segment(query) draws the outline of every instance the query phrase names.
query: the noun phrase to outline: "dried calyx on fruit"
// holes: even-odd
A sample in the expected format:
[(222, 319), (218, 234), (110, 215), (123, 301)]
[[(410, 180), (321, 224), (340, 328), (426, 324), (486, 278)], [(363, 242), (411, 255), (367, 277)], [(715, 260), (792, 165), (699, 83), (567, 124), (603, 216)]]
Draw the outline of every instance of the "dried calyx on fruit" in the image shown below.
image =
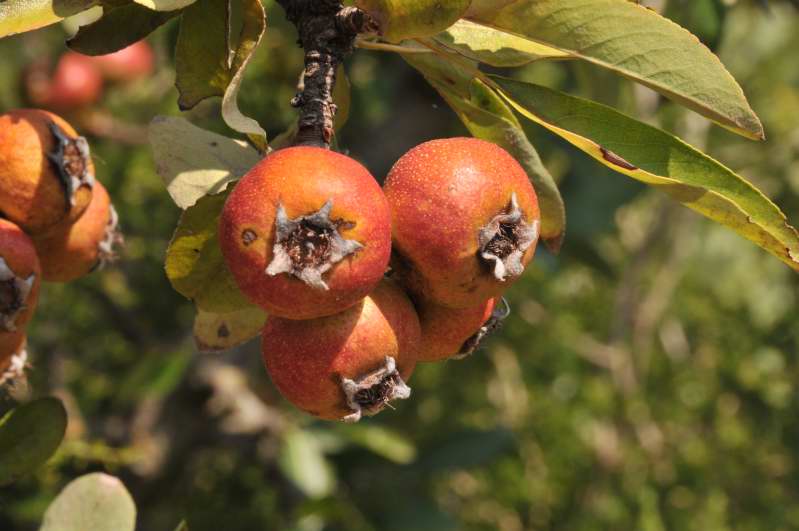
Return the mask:
[(452, 359), (463, 359), (474, 353), (481, 345), (486, 338), (501, 327), (504, 321), (510, 314), (510, 306), (505, 298), (500, 297), (501, 305), (493, 310), (489, 319), (471, 336), (463, 343), (458, 353), (453, 356)]
[(41, 274), (40, 263), (33, 242), (18, 226), (6, 220), (0, 219), (0, 333), (17, 331), (22, 330), (32, 316), (37, 303)]
[(410, 398), (411, 389), (405, 383), (397, 370), (395, 358), (387, 355), (384, 366), (355, 380), (343, 377), (341, 384), (346, 397), (347, 403), (352, 412), (341, 419), (346, 422), (357, 422), (363, 415), (372, 416), (383, 410), (393, 400)]
[(24, 332), (0, 332), (0, 386), (13, 381), (23, 376), (28, 357), (26, 347), (26, 337)]
[(497, 215), (484, 227), (480, 230), (478, 239), (479, 247), (479, 256), (492, 269), (494, 277), (500, 281), (504, 281), (508, 276), (517, 277), (523, 273), (524, 267), (522, 261), (527, 250), (538, 241), (540, 221), (536, 219), (528, 222), (518, 204), (515, 191), (511, 196), (511, 200), (506, 210)]
[(374, 415), (389, 405), (392, 400), (408, 398), (411, 390), (406, 384), (416, 364), (421, 335), (418, 317), (410, 301), (403, 291), (390, 280), (383, 280), (370, 295), (353, 307), (335, 315), (304, 321), (269, 317), (262, 333), (262, 352), (267, 371), (281, 394), (296, 406), (312, 415), (329, 420), (357, 421), (364, 415)]
[(21, 109), (0, 115), (0, 207), (1, 215), (18, 225), (33, 237), (44, 234), (63, 221), (68, 223), (77, 219), (87, 208), (91, 200), (94, 183), (94, 167), (90, 157), (88, 143), (65, 121), (56, 115), (45, 111), (30, 109)]
[(52, 282), (66, 282), (74, 280), (104, 266), (116, 258), (116, 250), (125, 242), (118, 225), (118, 216), (103, 185), (98, 181), (95, 186), (92, 202), (82, 216), (75, 223), (65, 223), (50, 231), (46, 236), (33, 239), (36, 249), (40, 257), (43, 279)]
[(270, 314), (290, 319), (312, 319), (340, 312), (356, 304), (368, 294), (381, 279), (387, 266), (391, 250), (390, 214), (386, 200), (379, 186), (368, 170), (350, 157), (317, 147), (299, 146), (275, 151), (252, 168), (237, 184), (227, 199), (221, 215), (219, 228), (220, 244), (226, 263), (243, 294)]
[(6, 262), (4, 258), (0, 255), (0, 331), (5, 331), (9, 332), (17, 330), (17, 321), (20, 316), (27, 308), (26, 303), (34, 286), (35, 277), (34, 273), (25, 278), (18, 277), (11, 269)]
[(451, 308), (472, 308), (504, 292), (522, 273), (533, 257), (539, 233), (540, 215), (536, 194), (525, 171), (511, 155), (495, 144), (474, 138), (450, 138), (430, 141), (413, 148), (396, 162), (386, 179), (384, 189), (392, 213), (393, 267), (399, 280), (419, 299), (426, 299)]
[(54, 150), (46, 154), (55, 169), (59, 173), (61, 185), (64, 189), (64, 193), (70, 207), (76, 204), (75, 191), (82, 186), (87, 185), (93, 188), (94, 180), (93, 170), (90, 160), (89, 144), (83, 136), (70, 136), (54, 121), (47, 125), (56, 141)]
[(354, 240), (346, 240), (340, 235), (338, 228), (343, 222), (336, 223), (329, 218), (333, 203), (330, 198), (320, 210), (312, 214), (293, 219), (289, 219), (282, 204), (278, 204), (276, 219), (276, 234), (272, 260), (266, 270), (267, 274), (273, 276), (283, 273), (288, 273), (317, 289), (328, 290), (328, 285), (322, 280), (322, 275), (343, 259), (363, 248), (362, 244)]

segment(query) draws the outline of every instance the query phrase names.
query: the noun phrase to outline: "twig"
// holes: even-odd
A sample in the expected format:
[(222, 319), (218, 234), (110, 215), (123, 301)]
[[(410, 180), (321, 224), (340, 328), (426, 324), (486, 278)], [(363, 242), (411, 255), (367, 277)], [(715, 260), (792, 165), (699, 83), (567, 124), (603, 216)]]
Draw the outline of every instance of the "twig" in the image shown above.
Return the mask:
[(299, 42), (305, 51), (305, 66), (302, 87), (291, 103), (300, 109), (300, 114), (295, 145), (309, 145), (329, 148), (333, 133), (333, 120), (336, 110), (332, 95), (336, 80), (336, 71), (339, 64), (353, 49), (356, 36), (360, 33), (371, 33), (378, 29), (376, 21), (365, 12), (355, 7), (346, 7), (338, 0), (277, 0), (286, 12), (288, 19), (298, 28)]

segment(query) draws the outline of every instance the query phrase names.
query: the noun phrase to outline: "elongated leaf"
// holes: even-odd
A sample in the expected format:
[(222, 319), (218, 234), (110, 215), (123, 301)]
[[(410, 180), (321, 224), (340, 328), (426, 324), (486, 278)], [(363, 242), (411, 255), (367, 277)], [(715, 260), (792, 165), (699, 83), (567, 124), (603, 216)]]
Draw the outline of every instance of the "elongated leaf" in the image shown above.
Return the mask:
[(149, 136), (157, 171), (164, 181), (169, 193), (177, 205), (183, 209), (191, 207), (202, 197), (208, 194), (216, 194), (225, 190), (229, 183), (238, 179), (260, 160), (259, 153), (244, 142), (228, 138), (199, 128), (182, 118), (159, 116), (153, 119), (149, 127)]
[(207, 97), (222, 96), (222, 116), (228, 126), (237, 131), (248, 135), (251, 141), (263, 151), (266, 147), (266, 133), (256, 121), (242, 114), (237, 105), (237, 97), (247, 64), (264, 34), (266, 22), (264, 9), (259, 0), (243, 0), (242, 25), (235, 49), (231, 49), (231, 7), (228, 0), (199, 0), (196, 4), (185, 10), (181, 23), (176, 50), (176, 85), (180, 94), (178, 103), (181, 109), (186, 110), (192, 108)]
[(472, 14), (477, 21), (565, 51), (575, 57), (609, 69), (655, 90), (735, 132), (754, 139), (764, 139), (762, 125), (748, 104), (740, 87), (716, 57), (689, 32), (653, 11), (624, 0), (514, 0), (498, 9), (480, 9)]
[(573, 57), (567, 52), (553, 48), (513, 34), (463, 19), (435, 37), (438, 43), (473, 60), (490, 65), (500, 67), (512, 67), (521, 66), (538, 59), (547, 58), (554, 58), (567, 59)]
[(0, 38), (37, 29), (60, 21), (67, 17), (74, 15), (97, 4), (95, 0), (6, 0), (0, 2)]
[(407, 464), (413, 462), (417, 456), (417, 450), (412, 441), (406, 438), (402, 433), (396, 432), (382, 426), (370, 424), (355, 424), (353, 425), (337, 425), (337, 433), (350, 442), (363, 447), (393, 462), (400, 464)]
[(193, 206), (183, 213), (168, 249), (165, 266), (167, 275), (175, 290), (194, 301), (199, 310), (212, 313), (224, 313), (235, 312), (252, 306), (238, 288), (224, 261), (218, 241), (218, 219), (228, 193), (204, 196)]
[(181, 13), (181, 10), (169, 11), (153, 11), (136, 3), (132, 3), (118, 7), (106, 8), (101, 18), (93, 23), (80, 27), (76, 35), (67, 41), (68, 46), (74, 50), (87, 55), (101, 55), (116, 52), (142, 39), (159, 27)]
[(711, 219), (732, 229), (778, 257), (794, 269), (799, 270), (799, 236), (779, 208), (750, 183), (718, 162), (664, 131), (630, 118), (609, 107), (540, 86), (498, 77), (492, 77), (514, 107), (525, 116), (563, 138), (612, 169), (662, 190), (687, 206)]
[(179, 92), (178, 104), (182, 110), (192, 109), (199, 102), (209, 97), (223, 96), (232, 76), (231, 71), (229, 29), (230, 19), (230, 6), (228, 0), (198, 0), (195, 4), (185, 9), (181, 21), (175, 52), (176, 76), (176, 85)]
[(558, 252), (562, 243), (565, 229), (565, 207), (559, 191), (551, 175), (543, 164), (537, 152), (527, 138), (514, 113), (498, 94), (456, 64), (434, 54), (405, 54), (404, 59), (420, 71), (445, 100), (475, 137), (493, 142), (501, 146), (517, 159), (528, 174), (537, 193), (542, 216), (541, 237), (552, 252)]
[(262, 38), (266, 27), (266, 19), (265, 12), (260, 0), (243, 0), (244, 12), (242, 16), (244, 21), (239, 38), (238, 46), (235, 52), (233, 62), (233, 76), (230, 83), (225, 92), (222, 103), (222, 116), (227, 125), (236, 131), (246, 134), (250, 140), (255, 145), (262, 151), (267, 150), (267, 137), (265, 132), (260, 126), (257, 121), (244, 115), (238, 108), (237, 98), (246, 68)]
[(265, 312), (257, 307), (249, 307), (234, 312), (224, 313), (210, 313), (199, 310), (195, 319), (193, 331), (196, 345), (200, 352), (221, 352), (242, 344), (259, 335), (265, 323), (267, 316)]
[(56, 450), (64, 437), (67, 421), (66, 412), (60, 400), (53, 398), (43, 398), (16, 408), (0, 420), (0, 486), (8, 484), (40, 467)]
[(67, 485), (47, 509), (40, 531), (135, 531), (136, 509), (133, 499), (121, 481), (115, 477), (101, 473), (92, 473), (80, 477)]
[(278, 459), (278, 463), (283, 474), (301, 491), (310, 498), (322, 498), (332, 493), (335, 487), (336, 479), (332, 467), (325, 456), (319, 443), (312, 435), (302, 429), (291, 429), (285, 433)]

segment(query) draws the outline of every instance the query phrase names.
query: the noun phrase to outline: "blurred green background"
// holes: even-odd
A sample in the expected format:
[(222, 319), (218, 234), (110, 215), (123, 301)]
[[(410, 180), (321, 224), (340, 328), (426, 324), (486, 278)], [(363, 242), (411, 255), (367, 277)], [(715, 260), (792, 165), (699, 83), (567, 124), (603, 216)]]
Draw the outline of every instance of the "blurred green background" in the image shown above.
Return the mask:
[[(139, 505), (139, 531), (170, 531), (185, 517), (191, 531), (454, 530), (786, 530), (799, 528), (799, 311), (796, 300), (799, 278), (783, 264), (744, 240), (597, 163), (531, 125), (529, 135), (560, 184), (567, 205), (568, 229), (562, 254), (553, 257), (542, 248), (523, 279), (507, 294), (514, 312), (485, 348), (467, 361), (420, 365), (411, 381), (413, 398), (356, 426), (319, 423), (295, 410), (279, 396), (262, 367), (257, 340), (224, 355), (198, 355), (191, 339), (193, 305), (172, 290), (163, 272), (164, 252), (179, 215), (157, 175), (145, 141), (146, 125), (155, 114), (178, 115), (171, 52), (177, 32), (174, 21), (151, 36), (160, 65), (155, 76), (126, 87), (108, 87), (99, 107), (70, 117), (91, 140), (99, 177), (110, 190), (129, 242), (119, 264), (71, 285), (47, 285), (30, 336), (30, 393), (61, 396), (70, 411), (68, 437), (48, 468), (0, 491), (0, 530), (35, 530), (47, 505), (68, 480), (86, 472), (104, 470), (121, 477)], [(765, 143), (747, 142), (601, 70), (574, 63), (535, 63), (512, 74), (611, 104), (673, 131), (752, 180), (799, 223), (799, 14), (787, 3), (673, 0), (654, 3), (713, 48), (744, 88), (768, 135)], [(395, 54), (358, 51), (346, 65), (353, 87), (351, 117), (338, 139), (338, 148), (363, 161), (379, 179), (403, 152), (426, 139), (466, 134), (464, 128), (423, 80)], [(295, 111), (289, 106), (302, 58), (294, 31), (274, 2), (266, 0), (270, 27), (243, 86), (240, 105), (274, 136), (291, 124)], [(64, 52), (65, 29), (58, 26), (0, 41), (0, 112), (26, 105), (22, 72), (34, 61)], [(186, 114), (197, 125), (231, 135), (219, 118), (218, 101), (211, 101)], [(14, 406), (12, 398), (2, 396), (0, 413)]]

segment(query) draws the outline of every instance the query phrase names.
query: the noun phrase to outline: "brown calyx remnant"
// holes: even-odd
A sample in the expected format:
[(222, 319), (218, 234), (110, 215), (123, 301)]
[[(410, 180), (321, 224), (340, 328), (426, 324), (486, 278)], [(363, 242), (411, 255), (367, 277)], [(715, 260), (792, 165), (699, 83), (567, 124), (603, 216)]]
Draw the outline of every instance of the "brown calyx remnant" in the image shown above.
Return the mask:
[(495, 308), (490, 317), (476, 333), (466, 340), (457, 354), (451, 358), (458, 360), (466, 358), (475, 352), (479, 347), (484, 339), (500, 328), (505, 320), (510, 314), (510, 306), (506, 299), (501, 297), (502, 307)]
[(17, 318), (26, 308), (26, 302), (34, 284), (35, 279), (35, 275), (31, 274), (27, 279), (20, 278), (13, 272), (7, 264), (4, 258), (0, 257), (0, 332), (12, 332), (17, 330), (16, 322)]
[(101, 269), (118, 259), (117, 249), (123, 246), (125, 241), (124, 236), (119, 226), (119, 217), (113, 205), (109, 205), (109, 218), (106, 227), (104, 237), (98, 244), (98, 262), (94, 269)]
[(503, 282), (507, 276), (516, 277), (521, 275), (525, 269), (522, 260), (527, 249), (538, 240), (540, 222), (536, 220), (528, 224), (520, 207), (515, 193), (513, 193), (510, 202), (504, 212), (497, 214), (480, 232), (478, 238), (479, 248), (478, 255), (485, 265), (491, 268), (496, 279)]
[(19, 350), (7, 360), (8, 365), (4, 369), (0, 369), (0, 387), (8, 383), (14, 382), (24, 376), (26, 367), (28, 367), (28, 355), (25, 342)]
[(341, 385), (346, 397), (346, 402), (352, 413), (342, 418), (344, 422), (350, 423), (359, 421), (363, 415), (372, 416), (386, 408), (393, 399), (406, 399), (410, 397), (411, 390), (405, 383), (397, 370), (395, 359), (388, 355), (385, 360), (385, 365), (370, 373), (356, 380), (342, 378)]
[(272, 260), (266, 269), (266, 273), (271, 276), (287, 273), (318, 289), (328, 290), (328, 286), (322, 279), (322, 275), (343, 259), (361, 249), (363, 245), (354, 240), (346, 240), (339, 234), (339, 227), (343, 223), (329, 219), (333, 204), (329, 199), (317, 212), (293, 219), (289, 219), (281, 203), (278, 207), (275, 224), (276, 234)]
[(93, 187), (94, 179), (91, 170), (89, 144), (83, 136), (73, 137), (66, 134), (56, 123), (51, 121), (48, 126), (56, 141), (54, 151), (47, 153), (47, 158), (53, 165), (58, 175), (65, 194), (67, 211), (75, 202), (74, 192), (81, 186)]

